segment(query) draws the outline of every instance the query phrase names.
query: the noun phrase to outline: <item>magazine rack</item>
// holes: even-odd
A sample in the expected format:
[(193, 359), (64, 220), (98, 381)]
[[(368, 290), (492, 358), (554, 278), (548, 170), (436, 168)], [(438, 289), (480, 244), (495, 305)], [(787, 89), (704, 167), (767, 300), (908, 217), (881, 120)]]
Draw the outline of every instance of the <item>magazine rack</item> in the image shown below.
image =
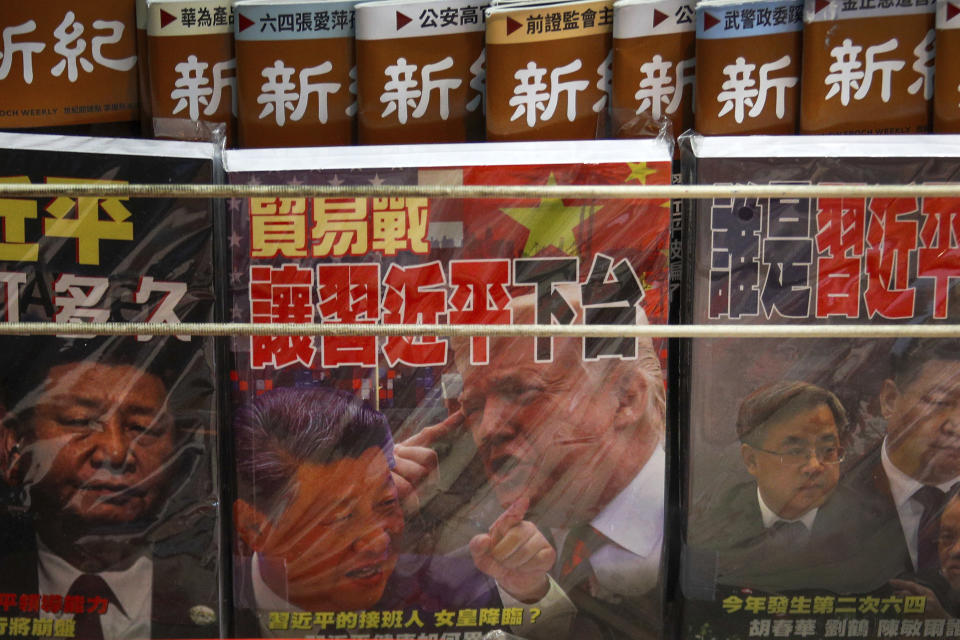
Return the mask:
[[(919, 197), (960, 198), (960, 185), (864, 185), (638, 186), (390, 186), (355, 187), (268, 185), (245, 186), (199, 185), (0, 184), (0, 198), (33, 198), (94, 196), (121, 198), (146, 198), (183, 197), (221, 199), (276, 197), (408, 197), (443, 198), (610, 198), (691, 199), (731, 197)], [(960, 338), (960, 324), (891, 324), (859, 323), (826, 325), (798, 324), (742, 325), (723, 324), (651, 325), (545, 325), (523, 324), (504, 325), (372, 324), (272, 324), (222, 323), (79, 323), (70, 325), (71, 335), (105, 335), (286, 336), (474, 336), (691, 338), (844, 338), (879, 338), (892, 339), (904, 337)], [(48, 322), (0, 323), (0, 335), (55, 335), (63, 333), (64, 325)], [(681, 449), (676, 432), (670, 434), (671, 466), (679, 460)], [(676, 485), (671, 487), (669, 512), (675, 511), (680, 501)], [(676, 588), (677, 575), (666, 576), (667, 589)], [(667, 514), (674, 528), (679, 531), (676, 512)], [(676, 398), (685, 391), (684, 384), (678, 385)], [(670, 375), (679, 375), (675, 368)]]
[[(292, 197), (418, 197), (435, 198), (531, 198), (547, 196), (563, 198), (598, 198), (703, 199), (723, 197), (798, 197), (960, 197), (960, 184), (894, 185), (693, 185), (649, 186), (588, 186), (584, 185), (492, 186), (395, 185), (391, 186), (234, 185), (78, 184), (0, 184), (0, 197), (21, 198), (73, 197), (86, 196), (137, 198), (180, 197), (211, 198)], [(173, 325), (145, 323), (83, 323), (70, 327), (76, 335), (169, 335), (226, 336), (276, 335), (343, 336), (447, 335), (451, 336), (612, 337), (719, 338), (728, 337), (777, 338), (811, 337), (864, 338), (919, 337), (943, 338), (960, 337), (960, 325), (881, 325), (877, 324), (732, 326), (728, 325), (668, 325), (625, 327), (616, 325), (454, 325), (430, 325), (187, 323)], [(63, 328), (50, 323), (0, 323), (0, 335), (57, 335)]]

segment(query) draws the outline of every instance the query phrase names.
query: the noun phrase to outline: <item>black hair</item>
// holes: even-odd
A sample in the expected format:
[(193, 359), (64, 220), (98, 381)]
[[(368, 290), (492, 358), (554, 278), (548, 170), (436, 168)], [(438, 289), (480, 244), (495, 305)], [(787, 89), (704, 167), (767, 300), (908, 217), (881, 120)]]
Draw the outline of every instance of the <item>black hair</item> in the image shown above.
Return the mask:
[[(175, 387), (197, 384), (196, 376), (192, 375), (193, 363), (202, 356), (202, 350), (196, 343), (180, 341), (173, 337), (155, 337), (148, 341), (140, 341), (134, 336), (102, 336), (66, 339), (52, 336), (8, 336), (0, 338), (0, 360), (2, 368), (0, 387), (1, 401), (7, 412), (7, 423), (20, 430), (29, 424), (29, 418), (51, 370), (58, 366), (80, 363), (130, 367), (159, 378), (169, 399)], [(195, 416), (188, 416), (189, 410), (178, 411), (179, 407), (170, 407), (175, 422), (195, 422)], [(188, 396), (194, 392), (187, 390)]]
[(824, 404), (832, 411), (839, 436), (843, 437), (848, 423), (846, 412), (841, 402), (832, 392), (810, 383), (798, 381), (780, 381), (756, 389), (743, 400), (739, 408), (736, 428), (739, 439), (744, 443), (758, 445), (763, 439), (768, 428), (774, 424), (773, 419), (786, 411), (794, 411), (811, 408)]
[(275, 503), (277, 497), (286, 492), (299, 466), (304, 463), (324, 464), (347, 458), (357, 458), (370, 447), (379, 447), (393, 467), (393, 442), (387, 419), (348, 392), (325, 387), (303, 388), (280, 388), (267, 391), (238, 410), (233, 425), (239, 497), (263, 511)]
[(891, 374), (894, 381), (901, 390), (914, 380), (923, 366), (930, 360), (960, 361), (960, 340), (954, 339), (920, 338), (902, 338), (896, 341), (891, 351)]

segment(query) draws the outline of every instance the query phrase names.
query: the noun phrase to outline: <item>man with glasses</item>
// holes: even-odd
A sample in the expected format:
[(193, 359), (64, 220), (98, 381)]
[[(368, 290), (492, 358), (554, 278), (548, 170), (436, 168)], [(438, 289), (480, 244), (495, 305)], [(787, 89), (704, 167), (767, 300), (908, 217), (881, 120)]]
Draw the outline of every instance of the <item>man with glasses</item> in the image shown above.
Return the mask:
[(842, 436), (848, 420), (843, 406), (833, 393), (812, 384), (796, 381), (781, 381), (757, 389), (744, 399), (738, 412), (737, 427), (743, 461), (753, 480), (733, 487), (720, 501), (705, 522), (694, 528), (691, 545), (717, 551), (717, 580), (723, 584), (771, 590), (814, 588), (833, 585), (833, 567), (851, 543), (842, 523), (853, 505), (848, 496), (837, 491), (843, 457)]
[(830, 392), (811, 384), (789, 381), (776, 383), (757, 390), (744, 400), (739, 411), (737, 427), (743, 461), (756, 482), (756, 497), (764, 527), (769, 528), (780, 523), (799, 523), (809, 533), (812, 529), (819, 509), (833, 493), (839, 479), (839, 463), (843, 457), (839, 430), (846, 426), (846, 414), (839, 400)]

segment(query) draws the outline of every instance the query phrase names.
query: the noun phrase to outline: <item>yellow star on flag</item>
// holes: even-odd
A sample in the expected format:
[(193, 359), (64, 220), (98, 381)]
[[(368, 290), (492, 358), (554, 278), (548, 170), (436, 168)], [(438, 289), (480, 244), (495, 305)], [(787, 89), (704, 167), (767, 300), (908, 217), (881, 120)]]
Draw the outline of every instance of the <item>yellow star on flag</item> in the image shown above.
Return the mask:
[[(526, 208), (512, 207), (502, 208), (502, 212), (529, 230), (528, 238), (523, 251), (523, 256), (534, 256), (550, 245), (569, 255), (578, 255), (577, 241), (574, 232), (575, 228), (595, 213), (601, 207), (591, 205), (565, 206), (561, 198), (542, 198), (537, 206)], [(547, 181), (547, 185), (556, 185), (555, 176), (551, 173)]]
[(658, 170), (649, 168), (646, 162), (642, 162), (640, 163), (627, 163), (631, 171), (625, 182), (635, 179), (643, 185), (647, 185), (647, 179), (651, 174), (655, 174)]

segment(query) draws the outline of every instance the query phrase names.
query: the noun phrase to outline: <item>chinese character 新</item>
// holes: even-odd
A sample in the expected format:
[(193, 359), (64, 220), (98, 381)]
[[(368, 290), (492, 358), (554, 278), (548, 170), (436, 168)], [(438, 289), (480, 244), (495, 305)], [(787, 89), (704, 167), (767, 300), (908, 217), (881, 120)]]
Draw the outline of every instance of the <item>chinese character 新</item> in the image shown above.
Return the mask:
[(291, 81), (296, 69), (286, 66), (282, 60), (276, 60), (273, 66), (263, 69), (261, 74), (266, 80), (261, 86), (261, 92), (257, 99), (258, 104), (264, 105), (259, 117), (261, 119), (273, 114), (276, 124), (281, 127), (285, 125), (287, 112), (291, 111), (290, 120), (294, 122), (300, 121), (307, 111), (311, 94), (315, 94), (317, 99), (317, 118), (320, 123), (326, 123), (328, 119), (328, 96), (339, 91), (341, 84), (333, 82), (311, 82), (312, 78), (328, 74), (332, 69), (332, 62), (326, 61), (316, 66), (300, 69), (297, 82)]
[(235, 59), (215, 63), (211, 69), (212, 81), (207, 75), (209, 63), (199, 61), (196, 55), (191, 54), (183, 61), (175, 65), (175, 70), (180, 76), (175, 82), (175, 87), (169, 96), (177, 102), (172, 112), (173, 116), (185, 110), (190, 120), (198, 121), (201, 113), (200, 108), (203, 104), (203, 115), (210, 116), (216, 114), (220, 106), (224, 89), (230, 89), (233, 116), (237, 113), (236, 103), (237, 99), (235, 87), (236, 78), (233, 74), (236, 64)]
[(387, 66), (384, 73), (388, 78), (384, 85), (384, 90), (380, 97), (380, 102), (386, 105), (381, 117), (385, 118), (395, 113), (400, 124), (405, 124), (410, 116), (415, 119), (423, 118), (430, 106), (431, 97), (435, 94), (440, 118), (447, 121), (450, 113), (450, 92), (463, 84), (460, 78), (436, 77), (439, 73), (451, 69), (454, 65), (453, 57), (447, 56), (437, 62), (423, 65), (420, 69), (419, 78), (415, 77), (418, 67), (401, 57), (393, 64)]
[[(577, 93), (586, 89), (590, 83), (586, 80), (561, 80), (562, 76), (575, 73), (581, 69), (582, 63), (580, 59), (575, 59), (569, 63), (551, 70), (539, 66), (533, 61), (527, 63), (525, 67), (516, 71), (513, 76), (518, 82), (509, 101), (509, 106), (517, 107), (511, 117), (511, 122), (525, 116), (527, 127), (534, 127), (538, 119), (543, 122), (549, 121), (554, 115), (560, 105), (561, 97), (566, 100), (565, 114), (568, 121), (573, 122), (577, 115)], [(544, 80), (549, 70), (549, 83)]]
[(829, 67), (830, 73), (823, 79), (829, 89), (825, 97), (826, 101), (838, 95), (841, 104), (846, 107), (850, 102), (851, 97), (856, 100), (862, 100), (869, 94), (875, 75), (880, 74), (880, 95), (883, 102), (889, 102), (891, 95), (892, 74), (905, 66), (905, 61), (896, 59), (878, 59), (878, 56), (895, 51), (898, 46), (898, 39), (892, 38), (883, 43), (867, 47), (865, 55), (865, 64), (859, 57), (864, 48), (854, 44), (850, 38), (845, 38), (841, 44), (832, 48), (830, 54), (835, 60)]
[[(639, 115), (649, 111), (651, 119), (660, 120), (664, 114), (673, 115), (680, 106), (685, 88), (689, 85), (691, 92), (693, 87), (695, 62), (694, 58), (679, 61), (674, 65), (657, 54), (651, 60), (640, 65), (640, 72), (645, 75), (640, 81), (638, 90), (633, 97), (640, 102), (635, 114)], [(673, 76), (669, 73), (673, 67)]]
[[(741, 56), (736, 58), (735, 63), (724, 67), (723, 72), (727, 77), (721, 86), (722, 91), (717, 95), (717, 101), (723, 104), (717, 116), (722, 117), (732, 111), (736, 122), (743, 123), (745, 115), (754, 118), (760, 116), (765, 106), (768, 94), (772, 88), (775, 93), (775, 112), (778, 119), (784, 118), (786, 103), (786, 90), (795, 86), (798, 82), (798, 78), (794, 76), (771, 77), (771, 73), (788, 67), (791, 62), (790, 56), (786, 55), (777, 60), (760, 65), (759, 73), (759, 85), (752, 75), (757, 65), (747, 63), (745, 58)], [(750, 107), (748, 112), (745, 107)]]

